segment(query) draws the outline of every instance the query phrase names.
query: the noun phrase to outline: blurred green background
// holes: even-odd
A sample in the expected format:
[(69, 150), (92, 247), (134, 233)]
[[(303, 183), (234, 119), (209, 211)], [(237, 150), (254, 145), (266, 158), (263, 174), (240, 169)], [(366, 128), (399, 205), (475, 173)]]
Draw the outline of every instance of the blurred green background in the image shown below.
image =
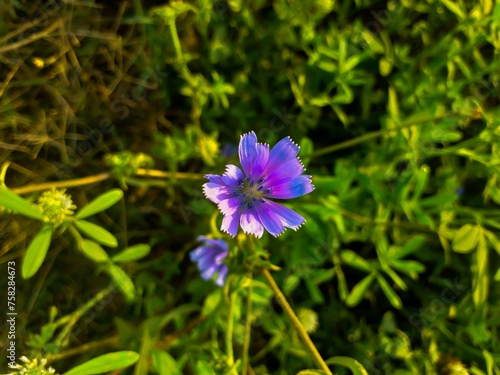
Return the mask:
[[(188, 255), (200, 234), (228, 239), (232, 250), (245, 242), (242, 235), (233, 240), (219, 232), (221, 214), (202, 194), (203, 174), (223, 172), (226, 163), (238, 163), (236, 148), (241, 134), (254, 130), (260, 142), (274, 144), (287, 135), (301, 146), (300, 156), (317, 190), (288, 204), (308, 220), (298, 232), (288, 231), (276, 240), (267, 234), (257, 244), (259, 254), (270, 254), (270, 262), (282, 268), (273, 274), (323, 357), (346, 356), (358, 360), (369, 374), (500, 374), (499, 238), (500, 116), (500, 4), (487, 0), (373, 1), (369, 0), (183, 1), (4, 0), (0, 2), (0, 137), (1, 183), (33, 203), (41, 193), (40, 183), (58, 182), (78, 207), (114, 187), (126, 191), (120, 202), (90, 220), (117, 236), (118, 249), (106, 248), (110, 256), (133, 244), (148, 243), (152, 250), (145, 258), (122, 265), (136, 289), (128, 300), (117, 290), (68, 326), (72, 334), (50, 325), (61, 317), (70, 316), (109, 284), (110, 277), (100, 266), (80, 253), (68, 232), (56, 231), (43, 266), (31, 280), (17, 279), (18, 353), (49, 358), (60, 373), (83, 361), (113, 350), (134, 350), (142, 355), (134, 367), (112, 374), (228, 374), (224, 342), (229, 314), (226, 290), (203, 280)], [(255, 276), (250, 363), (255, 374), (293, 374), (315, 366), (261, 276)], [(19, 268), (29, 242), (41, 227), (36, 221), (2, 210), (0, 264), (15, 260)], [(244, 252), (238, 250), (229, 265), (238, 289), (233, 317), (235, 358), (242, 357), (246, 301)], [(349, 374), (347, 367), (331, 366), (335, 374)], [(90, 178), (68, 186), (65, 180)]]

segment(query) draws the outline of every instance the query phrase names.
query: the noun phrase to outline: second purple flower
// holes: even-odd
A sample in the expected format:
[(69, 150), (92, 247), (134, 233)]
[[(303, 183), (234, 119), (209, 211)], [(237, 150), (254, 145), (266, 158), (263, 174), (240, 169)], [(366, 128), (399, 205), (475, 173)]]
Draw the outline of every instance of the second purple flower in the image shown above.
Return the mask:
[(298, 229), (305, 221), (303, 217), (292, 210), (268, 199), (286, 199), (295, 198), (309, 193), (314, 190), (311, 180), (311, 176), (302, 175), (305, 169), (297, 156), (300, 148), (288, 137), (284, 138), (269, 151), (269, 145), (257, 143), (257, 138), (254, 132), (242, 135), (239, 146), (239, 157), (243, 172), (237, 166), (230, 164), (226, 166), (226, 172), (222, 175), (205, 175), (209, 182), (203, 185), (205, 195), (212, 201), (217, 204), (224, 216), (221, 229), (232, 236), (236, 236), (239, 224), (245, 233), (254, 235), (259, 238), (263, 235), (264, 228), (275, 237), (282, 234), (286, 228)]

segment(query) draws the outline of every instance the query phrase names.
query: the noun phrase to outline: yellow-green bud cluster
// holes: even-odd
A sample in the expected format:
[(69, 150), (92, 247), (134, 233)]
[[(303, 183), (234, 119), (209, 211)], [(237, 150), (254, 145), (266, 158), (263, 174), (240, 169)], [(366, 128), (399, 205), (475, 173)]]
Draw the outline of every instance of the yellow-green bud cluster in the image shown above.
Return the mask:
[(219, 154), (219, 143), (213, 138), (209, 136), (203, 135), (198, 139), (198, 149), (202, 158), (207, 165), (213, 165), (215, 161), (214, 157)]
[(54, 189), (45, 192), (40, 195), (37, 201), (36, 207), (44, 218), (44, 222), (57, 226), (61, 224), (67, 217), (73, 215), (76, 208), (71, 199), (70, 195), (65, 194), (65, 190), (58, 190)]
[(106, 155), (105, 160), (106, 164), (112, 169), (112, 174), (118, 177), (125, 177), (134, 176), (137, 172), (139, 168), (149, 168), (153, 167), (154, 163), (152, 158), (148, 155), (141, 153), (133, 153), (129, 151), (125, 151), (115, 154), (110, 154)]
[(38, 359), (30, 360), (27, 357), (23, 356), (19, 358), (23, 364), (16, 364), (10, 368), (15, 371), (8, 374), (9, 375), (37, 375), (54, 374), (56, 375), (56, 371), (51, 367), (46, 368), (47, 359), (43, 358), (39, 362)]
[(317, 313), (310, 309), (304, 308), (300, 308), (297, 313), (297, 316), (307, 333), (314, 333), (316, 330), (318, 326), (318, 317)]

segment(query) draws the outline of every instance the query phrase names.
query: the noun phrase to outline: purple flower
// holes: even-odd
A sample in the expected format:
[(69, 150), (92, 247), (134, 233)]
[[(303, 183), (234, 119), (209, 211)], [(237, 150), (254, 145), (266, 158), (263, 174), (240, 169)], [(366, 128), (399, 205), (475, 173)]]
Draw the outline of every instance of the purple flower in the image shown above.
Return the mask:
[(239, 224), (245, 233), (254, 235), (259, 238), (263, 235), (264, 228), (275, 237), (283, 233), (286, 228), (298, 229), (305, 221), (303, 217), (292, 210), (270, 200), (267, 198), (284, 199), (295, 198), (309, 193), (314, 190), (311, 180), (311, 176), (302, 175), (305, 169), (297, 156), (300, 148), (288, 137), (283, 139), (279, 142), (269, 152), (269, 145), (257, 143), (257, 138), (254, 132), (242, 135), (239, 146), (239, 157), (244, 173), (236, 166), (231, 164), (227, 165), (225, 175), (205, 175), (209, 182), (203, 185), (205, 195), (212, 201), (217, 204), (224, 216), (221, 229), (232, 236), (236, 236)]
[(190, 258), (193, 262), (197, 262), (198, 269), (202, 272), (201, 277), (205, 280), (210, 280), (217, 272), (218, 274), (215, 283), (220, 286), (223, 286), (228, 272), (228, 269), (224, 261), (228, 254), (228, 247), (226, 242), (221, 239), (218, 240), (210, 239), (204, 236), (199, 236), (197, 241), (205, 243), (190, 252)]

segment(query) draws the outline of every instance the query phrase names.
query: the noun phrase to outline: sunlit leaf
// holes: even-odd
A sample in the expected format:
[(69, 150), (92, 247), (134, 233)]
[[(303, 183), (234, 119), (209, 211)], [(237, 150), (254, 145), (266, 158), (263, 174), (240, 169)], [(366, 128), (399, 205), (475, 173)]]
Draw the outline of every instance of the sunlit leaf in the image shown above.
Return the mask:
[(64, 375), (88, 375), (108, 373), (112, 371), (130, 366), (139, 360), (139, 354), (131, 351), (122, 351), (120, 352), (108, 353), (88, 361), (78, 366), (63, 374)]
[(116, 247), (118, 244), (117, 239), (109, 232), (105, 229), (97, 225), (87, 221), (82, 220), (78, 220), (74, 222), (76, 226), (79, 230), (90, 238), (98, 242), (103, 245), (111, 247)]
[(142, 258), (149, 254), (150, 250), (150, 246), (146, 244), (140, 244), (134, 245), (129, 247), (115, 255), (112, 258), (113, 262), (122, 263), (134, 261)]
[(480, 233), (480, 229), (478, 226), (470, 224), (465, 224), (456, 232), (452, 242), (452, 249), (457, 252), (462, 253), (466, 253), (472, 251), (476, 246), (478, 242)]
[(325, 362), (329, 365), (340, 365), (348, 368), (352, 371), (353, 375), (368, 375), (368, 373), (360, 363), (354, 359), (349, 357), (338, 356), (327, 359)]
[(373, 273), (364, 278), (353, 287), (346, 300), (346, 305), (350, 307), (356, 306), (361, 300), (372, 283), (375, 277)]
[(109, 257), (105, 250), (97, 243), (91, 240), (86, 240), (86, 239), (82, 241), (81, 245), (81, 249), (84, 254), (90, 259), (96, 262), (104, 262), (110, 259), (109, 258)]
[(78, 212), (75, 216), (78, 219), (83, 219), (87, 217), (95, 214), (99, 212), (103, 211), (117, 203), (121, 199), (123, 195), (123, 191), (119, 189), (113, 189), (102, 194), (97, 197), (90, 202)]
[(19, 214), (35, 219), (39, 220), (43, 220), (43, 216), (39, 213), (33, 205), (18, 195), (9, 190), (5, 188), (0, 188), (0, 206), (11, 210)]
[(46, 256), (48, 249), (50, 245), (52, 233), (53, 228), (49, 225), (45, 225), (38, 233), (34, 238), (30, 244), (26, 252), (23, 260), (22, 269), (22, 274), (23, 278), (27, 279), (33, 276), (38, 270), (42, 264)]

